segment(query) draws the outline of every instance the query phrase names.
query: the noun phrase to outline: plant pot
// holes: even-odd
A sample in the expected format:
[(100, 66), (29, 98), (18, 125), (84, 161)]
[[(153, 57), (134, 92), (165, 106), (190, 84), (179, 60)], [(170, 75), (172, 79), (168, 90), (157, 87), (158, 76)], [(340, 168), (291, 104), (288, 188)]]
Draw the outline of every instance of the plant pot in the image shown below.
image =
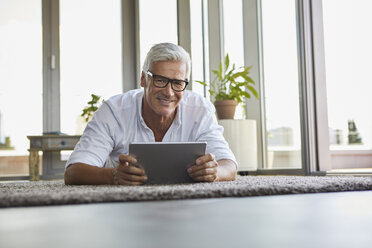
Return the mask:
[(235, 111), (237, 104), (238, 104), (236, 100), (218, 100), (220, 101), (215, 101), (214, 103), (217, 113), (218, 120), (219, 119), (234, 119)]

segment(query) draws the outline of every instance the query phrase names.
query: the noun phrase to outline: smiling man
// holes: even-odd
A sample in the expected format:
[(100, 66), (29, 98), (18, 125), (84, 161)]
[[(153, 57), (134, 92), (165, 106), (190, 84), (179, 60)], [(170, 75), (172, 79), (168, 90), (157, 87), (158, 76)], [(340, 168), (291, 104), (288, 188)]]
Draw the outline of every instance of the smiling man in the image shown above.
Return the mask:
[(146, 171), (131, 165), (137, 163), (136, 159), (128, 154), (130, 142), (202, 142), (207, 142), (206, 154), (197, 159), (187, 172), (194, 181), (203, 181), (207, 182), (231, 180), (235, 180), (237, 164), (235, 158), (223, 136), (223, 128), (217, 124), (213, 105), (207, 100), (195, 93), (186, 90), (191, 68), (190, 56), (182, 47), (169, 43), (160, 43), (152, 47), (146, 57), (141, 74), (141, 89), (132, 90), (112, 97), (103, 103), (87, 126), (81, 138), (66, 164), (65, 177), (65, 184), (109, 184), (140, 185), (147, 181)]

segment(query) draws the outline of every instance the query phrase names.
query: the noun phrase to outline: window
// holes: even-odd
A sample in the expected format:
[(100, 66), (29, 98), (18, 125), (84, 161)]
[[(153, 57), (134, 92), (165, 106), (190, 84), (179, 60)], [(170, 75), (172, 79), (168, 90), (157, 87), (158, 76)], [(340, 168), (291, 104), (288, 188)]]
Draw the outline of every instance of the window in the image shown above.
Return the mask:
[(297, 45), (296, 10), (295, 1), (291, 0), (262, 0), (262, 29), (263, 51), (264, 91), (264, 100), (266, 116), (267, 154), (267, 164), (265, 169), (301, 168), (301, 143), (299, 99), (299, 77)]
[(177, 1), (171, 0), (160, 0), (156, 1), (150, 0), (139, 0), (140, 22), (140, 53), (141, 69), (144, 62), (147, 53), (153, 45), (162, 42), (170, 42), (176, 44), (178, 43), (177, 32)]
[(330, 135), (329, 139), (333, 169), (354, 168), (372, 168), (372, 117), (371, 112), (372, 100), (370, 96), (371, 82), (370, 69), (372, 65), (371, 61), (372, 55), (372, 34), (369, 30), (372, 22), (372, 18), (370, 11), (372, 8), (372, 2), (367, 0), (328, 0), (323, 2), (324, 41), (325, 51), (326, 75), (329, 130)]
[[(224, 50), (225, 54), (224, 57), (227, 53), (229, 54), (230, 64), (235, 64), (237, 68), (244, 65), (243, 39), (243, 31), (242, 8), (242, 1), (234, 0), (223, 0), (223, 7), (224, 39)], [(239, 119), (245, 118), (242, 104), (236, 107), (236, 112), (234, 118)]]
[(243, 31), (242, 8), (242, 1), (234, 0), (233, 1), (229, 0), (223, 0), (223, 4), (224, 36), (224, 46), (225, 54), (228, 52), (231, 63), (235, 63), (237, 67), (238, 66), (244, 66), (243, 39)]
[(194, 82), (192, 82), (192, 90), (198, 93), (203, 96), (208, 96), (207, 92), (203, 85), (200, 84), (194, 81), (196, 80), (201, 81), (207, 81), (209, 77), (208, 68), (209, 68), (207, 50), (208, 52), (208, 32), (207, 17), (207, 11), (206, 2), (202, 0), (196, 1), (190, 1), (191, 28), (191, 32), (192, 68), (192, 78)]
[(95, 1), (73, 0), (60, 0), (60, 40), (61, 74), (61, 131), (68, 134), (82, 134), (85, 127), (85, 121), (81, 116), (82, 110), (91, 98), (91, 94), (98, 95), (105, 99), (122, 92), (121, 57), (121, 15), (120, 0), (111, 1), (93, 0)]
[(41, 14), (41, 0), (2, 0), (0, 3), (0, 117), (0, 175), (28, 175), (28, 150), (29, 142), (26, 136), (41, 134), (42, 130), (42, 37)]

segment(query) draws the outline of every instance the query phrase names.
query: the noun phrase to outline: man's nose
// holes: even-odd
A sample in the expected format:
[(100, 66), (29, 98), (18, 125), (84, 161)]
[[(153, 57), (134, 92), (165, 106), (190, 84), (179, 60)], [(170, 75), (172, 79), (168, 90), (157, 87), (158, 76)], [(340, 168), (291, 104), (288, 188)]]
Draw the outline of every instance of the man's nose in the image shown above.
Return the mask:
[(164, 89), (167, 95), (169, 96), (173, 96), (174, 95), (174, 91), (173, 91), (171, 82), (170, 81)]

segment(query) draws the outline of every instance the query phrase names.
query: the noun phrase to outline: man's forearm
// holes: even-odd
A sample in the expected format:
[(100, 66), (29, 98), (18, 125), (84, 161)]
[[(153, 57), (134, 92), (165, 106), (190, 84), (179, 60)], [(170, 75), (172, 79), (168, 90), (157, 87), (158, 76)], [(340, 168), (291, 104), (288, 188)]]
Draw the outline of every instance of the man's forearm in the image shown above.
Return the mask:
[(101, 168), (81, 163), (77, 163), (71, 165), (66, 169), (64, 177), (65, 183), (67, 185), (90, 185), (109, 184), (113, 184), (113, 168)]
[(217, 181), (228, 181), (235, 180), (236, 178), (237, 171), (236, 164), (231, 160), (227, 159), (223, 159), (218, 161), (217, 160), (218, 164)]

